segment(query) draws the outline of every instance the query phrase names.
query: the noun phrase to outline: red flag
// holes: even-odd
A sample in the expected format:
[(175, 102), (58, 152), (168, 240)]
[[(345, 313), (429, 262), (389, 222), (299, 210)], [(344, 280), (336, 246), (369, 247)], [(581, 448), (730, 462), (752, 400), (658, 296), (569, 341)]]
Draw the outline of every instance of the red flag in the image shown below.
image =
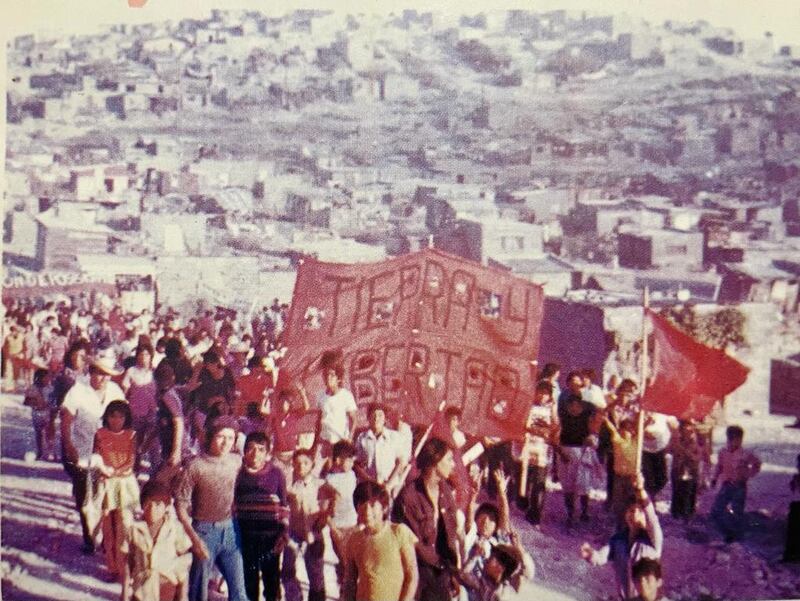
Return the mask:
[(492, 269), (433, 249), (429, 249), (374, 264), (331, 264), (309, 259), (300, 264), (284, 341), (289, 350), (283, 365), (293, 379), (301, 380), (313, 401), (324, 385), (316, 365), (323, 350), (343, 349), (347, 382), (359, 405), (378, 401), (402, 410), (409, 423), (426, 426), (432, 422), (442, 399), (461, 408), (463, 429), (471, 435), (513, 437), (521, 435), (530, 402), (523, 391), (532, 390), (535, 381), (528, 361), (537, 356), (543, 299), (541, 287), (504, 271)]
[(654, 325), (652, 355), (647, 386), (642, 401), (643, 409), (676, 416), (682, 419), (701, 419), (710, 413), (715, 403), (742, 385), (746, 380), (749, 369), (722, 351), (706, 346), (679, 330), (664, 318), (646, 309), (646, 314)]

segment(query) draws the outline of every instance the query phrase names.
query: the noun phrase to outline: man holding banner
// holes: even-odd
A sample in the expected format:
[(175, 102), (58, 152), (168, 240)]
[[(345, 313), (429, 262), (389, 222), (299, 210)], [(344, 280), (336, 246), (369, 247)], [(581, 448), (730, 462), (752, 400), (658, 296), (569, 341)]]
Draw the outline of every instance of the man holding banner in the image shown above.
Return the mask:
[[(465, 433), (479, 438), (493, 436), (506, 440), (522, 437), (536, 377), (530, 368), (530, 358), (537, 356), (543, 305), (543, 288), (530, 282), (433, 249), (426, 250), (379, 263), (354, 265), (330, 264), (308, 258), (300, 265), (284, 341), (291, 350), (282, 367), (312, 395), (323, 392), (314, 368), (321, 348), (342, 348), (341, 361), (346, 368), (353, 397), (359, 407), (377, 401), (402, 412), (413, 426), (426, 427), (435, 420), (440, 399), (461, 409)], [(436, 395), (429, 394), (426, 384), (433, 377), (435, 382)], [(322, 428), (321, 439), (327, 440)]]

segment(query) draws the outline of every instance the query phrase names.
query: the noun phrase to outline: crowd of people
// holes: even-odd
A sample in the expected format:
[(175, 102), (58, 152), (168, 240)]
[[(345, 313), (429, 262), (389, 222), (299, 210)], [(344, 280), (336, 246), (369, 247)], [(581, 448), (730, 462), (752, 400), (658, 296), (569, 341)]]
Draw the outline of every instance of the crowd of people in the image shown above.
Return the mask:
[[(620, 599), (661, 600), (663, 535), (653, 501), (671, 481), (671, 515), (691, 519), (699, 491), (720, 486), (710, 516), (728, 542), (742, 537), (747, 483), (760, 469), (759, 457), (742, 447), (744, 432), (734, 425), (727, 429), (727, 445), (712, 468), (710, 426), (647, 413), (643, 420), (643, 453), (637, 450), (638, 411), (636, 382), (613, 378), (602, 388), (591, 370), (569, 373), (562, 383), (559, 366), (548, 363), (540, 373), (523, 439), (510, 441), (472, 437), (462, 431), (460, 409), (447, 405), (434, 423), (422, 428), (394, 408), (370, 403), (363, 424), (339, 351), (321, 351), (317, 367), (325, 392), (315, 399), (283, 373), (281, 335), (288, 307), (276, 302), (246, 319), (227, 309), (209, 310), (187, 317), (171, 310), (124, 315), (112, 302), (95, 307), (84, 296), (73, 302), (12, 302), (5, 305), (3, 379), (6, 390), (23, 390), (32, 414), (38, 460), (61, 461), (71, 482), (82, 529), (84, 554), (93, 554), (100, 539), (109, 579), (120, 583), (122, 600), (207, 600), (210, 588), (226, 588), (229, 600), (321, 600), (333, 594), (323, 571), (328, 544), (338, 561), (336, 576), (341, 599), (388, 601), (394, 599), (497, 601), (514, 598), (525, 580), (535, 577), (534, 559), (511, 524), (511, 508), (515, 503), (535, 528), (548, 518), (544, 500), (553, 483), (561, 484), (568, 530), (610, 517), (614, 532), (601, 549), (584, 544), (575, 552), (593, 565), (613, 564)], [(591, 489), (606, 488), (605, 512), (591, 505)], [(479, 442), (483, 453), (470, 452)]]

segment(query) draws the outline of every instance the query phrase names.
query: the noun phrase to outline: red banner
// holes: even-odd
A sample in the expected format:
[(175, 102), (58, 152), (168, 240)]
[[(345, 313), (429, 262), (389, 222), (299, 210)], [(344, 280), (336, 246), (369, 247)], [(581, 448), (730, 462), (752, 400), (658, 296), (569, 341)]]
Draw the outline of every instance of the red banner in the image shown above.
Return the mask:
[(650, 366), (648, 382), (641, 405), (647, 410), (676, 416), (683, 419), (701, 419), (710, 413), (715, 404), (743, 384), (747, 380), (748, 368), (720, 350), (706, 346), (679, 330), (664, 318), (648, 310), (646, 314), (653, 324), (652, 346), (653, 358)]
[(432, 249), (373, 264), (331, 264), (309, 259), (300, 264), (284, 341), (289, 350), (283, 366), (293, 379), (302, 381), (312, 401), (322, 392), (322, 380), (316, 365), (323, 350), (343, 349), (347, 384), (360, 404), (379, 401), (403, 412), (406, 420), (417, 425), (430, 425), (441, 401), (463, 408), (462, 428), (472, 435), (512, 437), (522, 434), (536, 375), (529, 362), (537, 356), (544, 297), (541, 287), (526, 280)]

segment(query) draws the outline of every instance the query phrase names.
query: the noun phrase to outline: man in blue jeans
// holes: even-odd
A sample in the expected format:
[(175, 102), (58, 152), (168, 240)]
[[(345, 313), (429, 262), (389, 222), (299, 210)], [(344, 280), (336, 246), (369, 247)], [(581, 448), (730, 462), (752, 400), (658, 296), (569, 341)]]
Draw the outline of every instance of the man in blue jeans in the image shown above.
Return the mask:
[(720, 451), (715, 474), (712, 483), (712, 487), (716, 487), (717, 482), (721, 481), (720, 489), (716, 497), (710, 513), (711, 518), (722, 532), (726, 542), (733, 542), (742, 536), (744, 528), (744, 515), (747, 487), (747, 481), (758, 473), (761, 467), (761, 461), (755, 454), (742, 448), (744, 432), (740, 426), (729, 426), (726, 431), (727, 439), (727, 446)]
[(189, 601), (207, 601), (209, 580), (214, 566), (218, 567), (228, 586), (228, 601), (247, 601), (244, 580), (240, 533), (232, 515), (234, 488), (242, 463), (241, 456), (232, 452), (238, 426), (234, 417), (221, 415), (211, 423), (207, 430), (207, 443), (205, 453), (192, 459), (185, 468), (176, 495), (176, 507), (178, 517), (192, 541), (194, 557), (189, 576)]

